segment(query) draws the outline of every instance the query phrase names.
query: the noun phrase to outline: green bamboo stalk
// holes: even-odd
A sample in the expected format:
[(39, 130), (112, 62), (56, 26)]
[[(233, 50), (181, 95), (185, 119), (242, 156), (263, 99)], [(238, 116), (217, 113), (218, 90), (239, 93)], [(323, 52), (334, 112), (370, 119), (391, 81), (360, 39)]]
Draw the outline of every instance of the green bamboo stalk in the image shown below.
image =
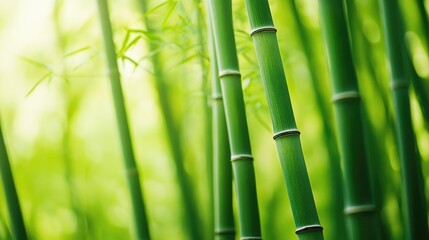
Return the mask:
[(257, 198), (254, 168), (247, 123), (240, 75), (237, 56), (233, 29), (232, 12), (232, 5), (231, 0), (208, 0), (209, 13), (212, 25), (220, 79), (225, 111), (228, 134), (231, 152), (231, 158), (237, 197), (241, 239), (261, 239), (260, 221)]
[(299, 137), (300, 132), (297, 130), (290, 99), (277, 40), (268, 1), (264, 0), (258, 1), (250, 0), (246, 0), (247, 9), (250, 21), (251, 29), (251, 34), (255, 47), (264, 87), (272, 120), (274, 135), (281, 163), (296, 227), (296, 233), (299, 239), (323, 239), (323, 229), (319, 221), (310, 184)]
[(343, 197), (344, 197), (339, 153), (337, 148), (338, 144), (335, 138), (335, 132), (331, 123), (332, 121), (331, 115), (329, 114), (328, 103), (322, 94), (322, 79), (320, 75), (316, 73), (319, 67), (314, 56), (314, 51), (311, 42), (311, 37), (308, 31), (301, 20), (296, 4), (296, 0), (291, 0), (291, 5), (292, 15), (297, 26), (297, 36), (302, 45), (303, 50), (306, 57), (309, 70), (312, 87), (315, 97), (316, 109), (322, 120), (322, 134), (324, 137), (325, 142), (324, 143), (328, 153), (329, 159), (329, 169), (330, 191), (331, 204), (330, 208), (333, 212), (330, 216), (331, 221), (335, 227), (331, 232), (339, 239), (346, 239), (346, 227), (343, 213), (344, 205)]
[[(352, 51), (352, 55), (355, 61), (354, 62), (357, 68), (367, 70), (369, 77), (371, 88), (374, 88), (383, 104), (385, 117), (382, 130), (376, 129), (373, 123), (371, 123), (369, 116), (369, 110), (374, 107), (373, 103), (370, 101), (363, 105), (362, 112), (363, 119), (366, 124), (364, 126), (364, 132), (367, 154), (373, 187), (376, 206), (380, 209), (384, 205), (389, 189), (396, 194), (395, 188), (392, 177), (393, 172), (389, 165), (385, 141), (388, 134), (394, 133), (394, 126), (389, 103), (387, 90), (381, 84), (381, 78), (374, 60), (378, 57), (376, 54), (380, 47), (370, 42), (363, 32), (363, 24), (362, 15), (357, 8), (358, 4), (356, 0), (346, 0), (346, 10), (350, 32), (350, 37), (353, 44)], [(381, 239), (391, 239), (391, 230), (389, 225), (387, 224), (386, 217), (379, 213), (381, 232)], [(377, 119), (378, 122), (383, 121), (382, 117)], [(378, 9), (373, 9), (374, 13), (378, 13)], [(363, 48), (368, 51), (362, 51)]]
[(134, 216), (136, 236), (139, 240), (146, 240), (150, 239), (149, 229), (148, 225), (139, 176), (139, 172), (135, 160), (127, 117), (123, 94), (120, 80), (120, 76), (117, 64), (117, 59), (108, 8), (107, 0), (97, 0), (101, 26), (102, 30), (110, 80), (117, 122), (125, 167), (131, 198)]
[[(180, 137), (177, 133), (177, 128), (174, 121), (173, 112), (171, 108), (169, 97), (168, 87), (166, 83), (166, 79), (163, 72), (161, 55), (157, 51), (158, 47), (157, 43), (149, 39), (147, 45), (149, 52), (157, 52), (149, 57), (152, 63), (155, 82), (155, 88), (157, 92), (161, 111), (166, 130), (168, 134), (168, 138), (167, 138), (176, 170), (179, 190), (181, 194), (183, 206), (183, 217), (186, 230), (187, 230), (189, 239), (197, 240), (204, 239), (202, 229), (202, 220), (198, 210), (197, 212), (198, 206), (195, 192), (194, 192), (190, 178), (186, 172), (184, 164), (185, 161)], [(144, 24), (149, 36), (156, 31), (148, 18), (147, 14), (149, 10), (147, 6), (148, 1), (144, 0), (138, 0), (137, 2), (143, 17)]]
[(216, 60), (217, 59), (213, 39), (210, 31), (211, 42), (210, 40), (210, 52), (212, 91), (212, 106), (213, 140), (213, 185), (214, 207), (214, 228), (215, 240), (235, 240), (235, 232), (233, 212), (232, 193), (232, 173), (231, 164), (229, 160), (231, 156), (224, 108), (223, 104), (220, 80), (218, 74), (219, 73)]
[(21, 240), (27, 239), (27, 235), (22, 213), (16, 189), (10, 164), (1, 127), (0, 123), (0, 172), (4, 190), (5, 192), (6, 202), (10, 220), (11, 230), (14, 239)]
[[(206, 159), (205, 159), (207, 174), (208, 191), (207, 193), (209, 201), (208, 221), (208, 225), (211, 233), (214, 227), (214, 223), (213, 221), (214, 217), (213, 206), (214, 202), (213, 193), (214, 193), (213, 188), (213, 147), (212, 114), (209, 103), (210, 95), (209, 82), (207, 65), (205, 60), (206, 54), (206, 46), (204, 36), (204, 19), (203, 6), (200, 0), (193, 0), (196, 8), (196, 14), (197, 22), (196, 26), (197, 36), (197, 40), (199, 48), (199, 63), (201, 70), (201, 91), (203, 95), (203, 103), (204, 127), (205, 155)], [(211, 234), (209, 239), (213, 239)]]
[(353, 62), (345, 14), (342, 0), (320, 0), (319, 5), (321, 17), (321, 23), (326, 46), (333, 88), (333, 100), (335, 108), (340, 147), (340, 152), (343, 162), (343, 170), (345, 198), (345, 207), (346, 221), (349, 239), (380, 239), (381, 235), (379, 224), (378, 215), (370, 177), (368, 162), (364, 141), (364, 134), (361, 110), (361, 105), (356, 73)]
[(390, 1), (380, 0), (380, 8), (384, 27), (386, 51), (390, 62), (390, 72), (393, 102), (395, 114), (395, 123), (399, 152), (401, 171), (401, 175), (403, 211), (405, 230), (405, 238), (410, 240), (413, 239), (429, 239), (427, 213), (426, 201), (424, 191), (424, 186), (420, 180), (423, 179), (422, 173), (421, 164), (416, 151), (416, 143), (412, 125), (410, 104), (409, 89), (410, 80), (409, 63), (405, 55), (404, 34), (404, 29), (401, 20), (401, 13), (399, 7), (399, 3), (395, 0)]

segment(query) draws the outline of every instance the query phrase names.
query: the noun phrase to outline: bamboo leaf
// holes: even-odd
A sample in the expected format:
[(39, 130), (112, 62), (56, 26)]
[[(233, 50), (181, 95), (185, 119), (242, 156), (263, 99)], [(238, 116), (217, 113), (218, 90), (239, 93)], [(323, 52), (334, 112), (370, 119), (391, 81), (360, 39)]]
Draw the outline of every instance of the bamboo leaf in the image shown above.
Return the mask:
[(51, 79), (52, 75), (52, 73), (47, 73), (47, 74), (41, 77), (33, 86), (27, 93), (26, 96), (27, 97), (34, 92), (34, 91), (44, 80), (49, 79), (47, 80)]
[(170, 3), (169, 10), (168, 8), (166, 15), (165, 13), (164, 21), (163, 19), (162, 24), (163, 28), (166, 24), (171, 15), (175, 9), (177, 5), (177, 1), (171, 1)]
[(80, 48), (70, 52), (64, 55), (64, 57), (68, 57), (78, 54), (82, 52), (87, 51), (93, 48), (89, 47), (91, 46), (87, 46)]

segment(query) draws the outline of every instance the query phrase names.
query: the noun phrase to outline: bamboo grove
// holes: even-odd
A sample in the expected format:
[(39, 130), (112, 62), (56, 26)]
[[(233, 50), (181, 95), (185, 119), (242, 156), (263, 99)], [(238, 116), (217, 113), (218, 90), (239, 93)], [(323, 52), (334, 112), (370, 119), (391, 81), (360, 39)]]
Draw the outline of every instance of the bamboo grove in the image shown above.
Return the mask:
[(19, 0), (4, 5), (0, 10), (0, 180), (0, 239), (209, 239), (219, 240), (298, 239), (302, 240), (341, 239), (357, 240), (364, 239), (428, 239), (429, 159), (429, 1), (382, 0), (376, 1), (339, 0), (181, 0), (78, 1), (64, 0), (31, 1)]

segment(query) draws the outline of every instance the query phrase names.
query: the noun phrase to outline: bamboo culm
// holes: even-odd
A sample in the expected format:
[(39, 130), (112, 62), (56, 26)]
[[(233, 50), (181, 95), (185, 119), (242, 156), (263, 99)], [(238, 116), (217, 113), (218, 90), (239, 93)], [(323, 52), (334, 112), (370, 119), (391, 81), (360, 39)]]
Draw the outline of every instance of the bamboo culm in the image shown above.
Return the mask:
[(339, 141), (340, 153), (343, 163), (343, 171), (344, 182), (346, 223), (349, 240), (368, 239), (380, 239), (380, 224), (373, 191), (364, 141), (362, 114), (361, 113), (361, 102), (358, 89), (357, 77), (352, 58), (352, 54), (346, 21), (344, 4), (342, 0), (319, 0), (319, 6), (323, 36), (325, 40), (333, 88), (333, 100), (335, 108)]
[(232, 12), (232, 5), (231, 0), (208, 0), (209, 14), (212, 26), (219, 72), (219, 76), (221, 83), (222, 96), (224, 103), (229, 142), (230, 146), (232, 166), (237, 199), (240, 228), (240, 239), (261, 239), (260, 221), (256, 189), (256, 184), (254, 168), (247, 123), (241, 81), (241, 76), (239, 70), (233, 29)]
[(276, 30), (274, 27), (268, 1), (264, 0), (257, 1), (253, 0), (246, 0), (246, 4), (251, 26), (251, 33), (256, 51), (258, 62), (271, 116), (274, 132), (274, 136), (284, 175), (294, 219), (296, 228), (296, 233), (301, 240), (308, 239), (323, 239), (323, 229), (319, 221), (307, 171), (300, 141), (299, 132), (296, 125), (287, 86), (276, 35)]
[(330, 216), (335, 227), (335, 230), (331, 231), (337, 238), (344, 239), (346, 238), (346, 229), (343, 211), (344, 207), (344, 197), (339, 153), (337, 148), (338, 144), (335, 138), (335, 132), (331, 123), (332, 118), (329, 113), (328, 106), (329, 103), (325, 100), (321, 90), (322, 88), (322, 80), (320, 75), (316, 74), (319, 67), (314, 57), (314, 51), (312, 46), (310, 33), (305, 28), (298, 11), (296, 0), (292, 0), (291, 3), (292, 16), (293, 16), (297, 25), (297, 36), (301, 43), (309, 66), (310, 78), (312, 85), (312, 89), (314, 93), (318, 112), (321, 117), (323, 125), (322, 130), (325, 142), (325, 146), (327, 150), (329, 158), (329, 178), (332, 188), (330, 195), (332, 199), (331, 204), (331, 208), (333, 212)]
[(103, 36), (111, 87), (120, 139), (127, 178), (129, 186), (134, 216), (136, 235), (139, 240), (146, 240), (150, 239), (149, 229), (146, 214), (142, 193), (138, 170), (136, 164), (132, 146), (125, 106), (123, 93), (120, 80), (120, 76), (117, 64), (117, 58), (113, 39), (111, 23), (110, 21), (107, 0), (97, 0), (102, 32)]
[(409, 240), (416, 239), (429, 239), (426, 201), (425, 196), (424, 186), (421, 163), (416, 150), (416, 142), (412, 125), (409, 93), (410, 75), (411, 74), (410, 63), (407, 58), (404, 41), (404, 37), (405, 31), (403, 25), (398, 1), (394, 0), (380, 0), (380, 9), (384, 27), (386, 51), (390, 62), (390, 82), (392, 91), (393, 103), (395, 114), (395, 125), (401, 170), (401, 183), (404, 224), (405, 224), (405, 239)]
[(14, 239), (23, 240), (27, 239), (27, 234), (20, 205), (19, 200), (16, 189), (10, 164), (2, 131), (0, 126), (0, 173), (6, 198), (6, 202), (10, 220), (11, 230)]
[(211, 30), (209, 34), (210, 42), (210, 52), (212, 91), (212, 106), (213, 140), (213, 177), (214, 214), (214, 228), (215, 240), (235, 240), (235, 233), (232, 196), (233, 195), (232, 182), (232, 172), (230, 158), (230, 148), (228, 140), (228, 135), (222, 97), (220, 82), (218, 75), (218, 70), (215, 49)]

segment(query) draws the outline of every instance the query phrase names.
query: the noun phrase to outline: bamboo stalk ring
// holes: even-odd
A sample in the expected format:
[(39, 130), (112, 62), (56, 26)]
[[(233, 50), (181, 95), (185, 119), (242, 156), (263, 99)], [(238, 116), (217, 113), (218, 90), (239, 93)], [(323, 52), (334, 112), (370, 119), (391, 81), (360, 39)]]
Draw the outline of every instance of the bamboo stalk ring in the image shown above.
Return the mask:
[(295, 129), (288, 129), (281, 131), (278, 132), (274, 134), (273, 139), (276, 140), (277, 138), (284, 137), (290, 135), (300, 135), (300, 131), (298, 129), (294, 128)]
[(212, 100), (216, 101), (217, 100), (222, 100), (223, 98), (224, 97), (220, 94), (216, 94), (218, 95), (212, 95), (211, 99), (212, 97)]
[(214, 235), (223, 235), (221, 236), (230, 235), (235, 235), (235, 230), (232, 228), (227, 228), (225, 229), (216, 229), (214, 233), (216, 234)]
[(358, 92), (356, 91), (344, 91), (346, 92), (342, 92), (334, 94), (332, 98), (332, 102), (338, 102), (342, 101), (353, 100), (360, 99), (360, 96)]
[(364, 204), (366, 205), (361, 205), (349, 206), (344, 209), (344, 214), (346, 215), (350, 215), (362, 213), (367, 213), (374, 212), (376, 211), (376, 207), (374, 205), (370, 204)]
[(259, 27), (251, 30), (250, 35), (252, 38), (256, 33), (267, 32), (277, 32), (277, 29), (273, 26), (262, 26), (264, 27)]
[(232, 163), (234, 161), (242, 161), (244, 160), (249, 161), (253, 161), (253, 156), (248, 154), (236, 154), (238, 155), (233, 155), (232, 154), (231, 159)]
[(223, 70), (219, 72), (219, 78), (220, 78), (231, 75), (241, 76), (241, 73), (237, 70)]
[(318, 231), (322, 231), (323, 229), (323, 227), (319, 224), (312, 224), (314, 225), (309, 225), (300, 227), (296, 229), (295, 233), (297, 234), (307, 232)]
[(244, 237), (240, 237), (240, 240), (262, 240), (262, 237), (250, 236), (246, 236)]

